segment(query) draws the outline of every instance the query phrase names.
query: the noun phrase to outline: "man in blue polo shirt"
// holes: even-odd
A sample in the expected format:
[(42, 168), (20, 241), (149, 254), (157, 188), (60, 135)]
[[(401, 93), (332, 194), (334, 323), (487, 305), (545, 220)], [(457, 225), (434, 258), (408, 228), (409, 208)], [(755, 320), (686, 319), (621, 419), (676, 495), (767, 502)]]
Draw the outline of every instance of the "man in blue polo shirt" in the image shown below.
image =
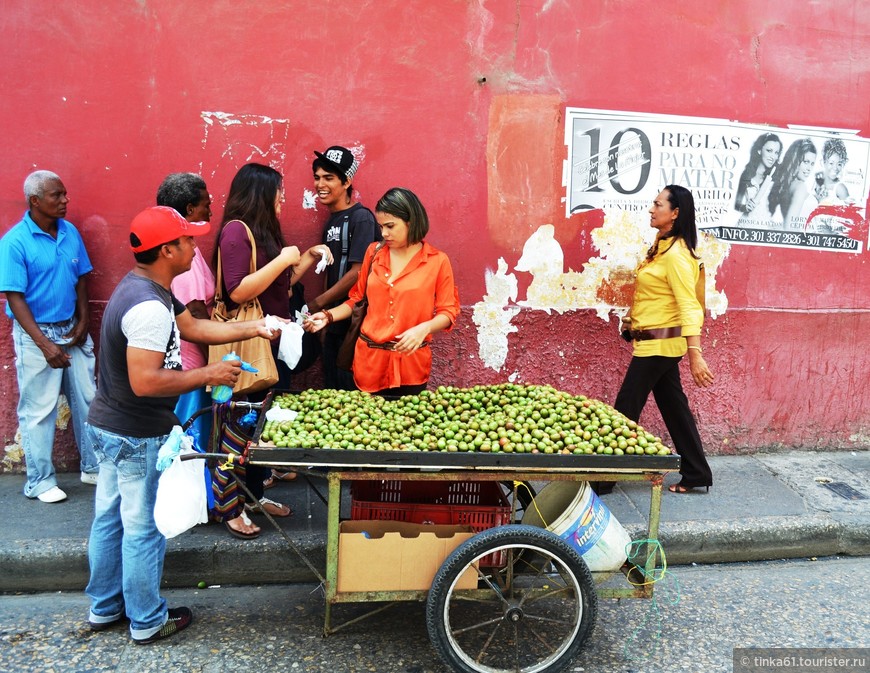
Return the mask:
[(52, 459), (58, 397), (63, 390), (70, 406), (74, 432), (81, 456), (81, 480), (88, 484), (96, 484), (98, 465), (92, 446), (84, 433), (84, 424), (95, 393), (93, 342), (88, 332), (89, 312), (85, 275), (93, 269), (80, 235), (74, 226), (64, 219), (69, 199), (63, 183), (57, 175), (41, 169), (29, 175), (24, 182), (24, 192), (29, 208), (22, 219), (0, 239), (0, 290), (7, 295), (6, 314), (13, 319), (13, 336), (19, 392), (18, 417), (26, 463), (25, 496), (49, 503), (64, 501), (67, 496), (58, 486)]

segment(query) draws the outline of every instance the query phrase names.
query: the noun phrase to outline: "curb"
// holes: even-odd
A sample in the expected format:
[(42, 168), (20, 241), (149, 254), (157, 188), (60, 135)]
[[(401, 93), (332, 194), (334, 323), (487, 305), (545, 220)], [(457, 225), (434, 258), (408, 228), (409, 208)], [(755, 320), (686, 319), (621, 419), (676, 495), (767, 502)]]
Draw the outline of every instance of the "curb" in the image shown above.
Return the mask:
[[(840, 554), (853, 556), (870, 555), (870, 523), (859, 516), (845, 516), (838, 520), (826, 515), (744, 518), (737, 521), (711, 521), (662, 524), (659, 537), (669, 565), (704, 564), (831, 556)], [(316, 582), (317, 578), (280, 535), (272, 532), (255, 540), (240, 542), (234, 539), (187, 533), (179, 539), (168, 541), (162, 586), (167, 587), (192, 587), (204, 580), (207, 584), (253, 585), (275, 583)], [(52, 542), (50, 548), (30, 541), (9, 541), (0, 550), (0, 559), (4, 572), (0, 578), (0, 592), (83, 591), (88, 579), (87, 544), (85, 540), (60, 539)], [(296, 533), (292, 540), (320, 572), (325, 565), (325, 539), (322, 533)], [(645, 528), (628, 526), (632, 540), (645, 536)]]

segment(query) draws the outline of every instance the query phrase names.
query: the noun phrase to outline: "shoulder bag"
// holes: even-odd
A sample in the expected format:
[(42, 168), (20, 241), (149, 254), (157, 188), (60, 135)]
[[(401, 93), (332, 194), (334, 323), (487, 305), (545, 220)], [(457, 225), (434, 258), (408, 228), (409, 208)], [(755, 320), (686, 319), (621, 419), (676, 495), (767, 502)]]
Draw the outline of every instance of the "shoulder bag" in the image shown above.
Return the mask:
[(368, 306), (367, 289), (368, 279), (372, 271), (374, 258), (383, 246), (383, 241), (376, 246), (369, 261), (369, 266), (364, 287), (363, 297), (353, 306), (348, 330), (336, 357), (336, 367), (348, 371), (352, 370), (355, 348), (361, 333), (361, 326), (366, 315)]
[[(209, 345), (209, 364), (219, 361), (228, 353), (234, 351), (242, 361), (248, 363), (258, 370), (257, 374), (242, 371), (233, 391), (234, 395), (253, 393), (270, 387), (278, 382), (278, 372), (269, 341), (259, 336), (247, 340), (232, 342), (227, 344)], [(228, 310), (223, 294), (223, 284), (220, 248), (218, 247), (215, 303), (211, 320), (218, 322), (239, 322), (262, 319), (264, 315), (259, 301), (256, 297), (232, 310)], [(257, 250), (255, 240), (249, 227), (244, 222), (238, 221), (245, 227), (251, 244), (250, 274), (256, 272), (256, 260)]]

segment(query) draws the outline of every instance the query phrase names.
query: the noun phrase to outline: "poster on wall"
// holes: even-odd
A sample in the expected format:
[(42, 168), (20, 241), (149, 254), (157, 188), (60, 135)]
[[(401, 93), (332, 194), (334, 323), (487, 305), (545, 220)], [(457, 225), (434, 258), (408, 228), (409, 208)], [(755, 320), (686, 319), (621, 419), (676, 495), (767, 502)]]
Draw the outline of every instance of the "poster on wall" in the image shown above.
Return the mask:
[(867, 239), (866, 214), (870, 141), (849, 130), (794, 126), (783, 128), (743, 124), (719, 119), (567, 108), (565, 138), (569, 154), (565, 172), (567, 215), (598, 208), (606, 213), (646, 211), (658, 192), (668, 183), (688, 187), (695, 196), (698, 228), (729, 243), (852, 253), (862, 253)]

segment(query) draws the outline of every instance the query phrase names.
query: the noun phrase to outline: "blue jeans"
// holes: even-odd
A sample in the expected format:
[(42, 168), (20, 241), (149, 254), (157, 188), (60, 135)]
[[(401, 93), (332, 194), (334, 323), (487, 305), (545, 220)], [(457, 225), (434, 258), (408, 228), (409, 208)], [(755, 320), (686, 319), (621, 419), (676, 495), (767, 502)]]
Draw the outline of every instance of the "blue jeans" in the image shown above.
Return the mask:
[(93, 441), (99, 461), (100, 474), (96, 489), (95, 512), (89, 542), (90, 579), (85, 591), (91, 600), (90, 621), (97, 623), (113, 622), (126, 613), (130, 620), (131, 635), (135, 638), (147, 638), (157, 632), (168, 619), (167, 604), (159, 592), (165, 552), (166, 540), (156, 527), (153, 514), (159, 475), (156, 466), (158, 450), (169, 436), (145, 438), (121, 436), (87, 424), (86, 429)]
[(75, 319), (63, 323), (39, 324), (40, 330), (51, 341), (62, 346), (71, 359), (69, 367), (58, 369), (50, 367), (42, 352), (17, 321), (13, 322), (13, 341), (16, 357), (16, 367), (19, 390), (18, 417), (26, 463), (27, 478), (23, 493), (28, 497), (34, 498), (57, 485), (52, 457), (55, 435), (58, 397), (62, 391), (69, 403), (76, 442), (80, 451), (82, 472), (97, 472), (97, 462), (93, 447), (83, 430), (90, 404), (95, 394), (94, 372), (95, 362), (93, 341), (89, 335), (83, 346), (68, 346), (64, 337), (75, 325)]

